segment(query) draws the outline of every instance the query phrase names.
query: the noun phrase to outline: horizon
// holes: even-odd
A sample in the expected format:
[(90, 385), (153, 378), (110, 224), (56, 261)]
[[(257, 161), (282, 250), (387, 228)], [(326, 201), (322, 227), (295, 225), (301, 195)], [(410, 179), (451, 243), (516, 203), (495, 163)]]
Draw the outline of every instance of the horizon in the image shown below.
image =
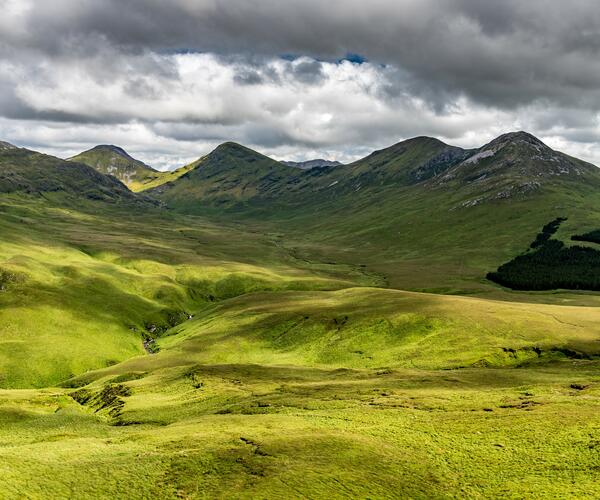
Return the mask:
[(600, 19), (590, 14), (596, 5), (587, 0), (545, 8), (542, 0), (524, 3), (507, 1), (484, 5), (474, 0), (453, 0), (449, 2), (378, 0), (367, 5), (351, 0), (336, 0), (326, 9), (315, 0), (281, 3), (270, 0), (220, 2), (177, 0), (167, 5), (153, 1), (123, 5), (107, 0), (79, 2), (75, 8), (70, 0), (59, 0), (49, 7), (38, 0), (3, 0), (3, 16), (0, 22), (0, 138), (64, 159), (101, 143), (124, 145), (133, 156), (159, 169), (172, 168), (203, 155), (226, 140), (234, 140), (278, 159), (297, 162), (319, 157), (347, 163), (401, 140), (422, 134), (465, 148), (479, 147), (506, 130), (527, 129), (554, 149), (600, 165), (600, 65), (594, 34), (600, 31)]
[[(418, 135), (405, 138), (378, 149), (374, 149), (361, 156), (357, 156), (349, 161), (340, 161), (336, 158), (322, 156), (318, 156), (297, 160), (291, 160), (287, 158), (278, 158), (267, 154), (257, 149), (235, 141), (227, 140), (218, 144), (211, 149), (195, 157), (189, 159), (184, 163), (172, 166), (161, 170), (143, 160), (143, 151), (139, 157), (135, 154), (131, 155), (128, 147), (118, 144), (96, 144), (85, 150), (80, 151), (70, 156), (65, 157), (57, 156), (59, 159), (70, 160), (80, 154), (85, 153), (99, 147), (106, 147), (119, 149), (129, 157), (142, 162), (160, 172), (171, 172), (188, 165), (193, 162), (209, 154), (221, 146), (229, 143), (239, 145), (250, 149), (283, 163), (289, 162), (294, 163), (301, 163), (318, 160), (337, 162), (344, 166), (365, 158), (371, 154), (394, 146), (403, 142), (414, 140), (419, 138), (441, 140), (437, 137), (422, 135)], [(482, 144), (471, 147), (463, 147), (463, 149), (480, 149), (490, 142), (502, 136), (523, 133), (532, 136), (541, 141), (552, 149), (561, 152), (566, 153), (566, 151), (562, 151), (553, 147), (544, 140), (525, 130), (511, 130), (513, 131), (503, 132)], [(26, 146), (12, 143), (0, 140), (0, 143), (4, 142), (19, 148), (31, 149)], [(40, 150), (33, 150), (41, 153), (56, 156), (51, 153)], [(441, 141), (450, 146), (455, 146), (457, 145)], [(588, 161), (588, 162), (600, 169), (600, 166)]]

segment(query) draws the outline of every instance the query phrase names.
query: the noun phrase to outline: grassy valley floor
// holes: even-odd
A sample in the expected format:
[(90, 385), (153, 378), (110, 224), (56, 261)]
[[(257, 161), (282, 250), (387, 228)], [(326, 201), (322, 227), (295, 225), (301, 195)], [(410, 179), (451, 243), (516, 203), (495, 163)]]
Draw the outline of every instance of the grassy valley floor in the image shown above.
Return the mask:
[[(149, 207), (146, 213), (98, 204), (76, 209), (49, 201), (4, 197), (0, 209), (2, 287), (0, 294), (0, 489), (2, 498), (460, 498), (468, 497), (589, 498), (600, 497), (600, 313), (593, 294), (513, 294), (511, 301), (477, 297), (443, 295), (385, 289), (387, 264), (375, 269), (356, 260), (329, 259), (305, 253), (285, 237), (256, 227), (201, 217), (181, 216)], [(505, 299), (510, 293), (485, 285)]]

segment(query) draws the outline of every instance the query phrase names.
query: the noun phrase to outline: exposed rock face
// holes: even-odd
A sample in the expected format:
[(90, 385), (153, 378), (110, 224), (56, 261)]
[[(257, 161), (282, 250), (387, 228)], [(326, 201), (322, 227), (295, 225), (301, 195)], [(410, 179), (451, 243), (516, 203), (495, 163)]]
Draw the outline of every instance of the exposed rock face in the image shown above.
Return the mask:
[(460, 149), (462, 148), (448, 147), (435, 157), (413, 170), (410, 175), (414, 182), (420, 182), (434, 177), (446, 171), (454, 165), (468, 157), (471, 153), (471, 151)]

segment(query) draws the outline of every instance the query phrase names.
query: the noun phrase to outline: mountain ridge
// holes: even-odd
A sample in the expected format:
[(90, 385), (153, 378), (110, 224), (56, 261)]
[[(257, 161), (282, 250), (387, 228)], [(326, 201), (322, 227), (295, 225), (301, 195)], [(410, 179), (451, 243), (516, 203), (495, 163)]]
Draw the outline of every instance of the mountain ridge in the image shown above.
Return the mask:
[[(341, 195), (366, 189), (378, 189), (384, 186), (411, 187), (427, 187), (431, 189), (453, 189), (465, 193), (464, 206), (480, 202), (528, 195), (539, 189), (540, 185), (580, 177), (600, 182), (600, 170), (590, 164), (553, 150), (528, 132), (518, 131), (501, 135), (479, 148), (467, 149), (449, 145), (433, 137), (421, 136), (408, 139), (371, 153), (365, 157), (346, 165), (326, 166), (314, 169), (281, 169), (284, 164), (236, 143), (226, 141), (202, 159), (197, 160), (196, 165), (167, 187), (159, 188), (154, 194), (181, 202), (177, 186), (178, 181), (192, 183), (200, 178), (196, 172), (204, 167), (202, 195), (191, 196), (204, 206), (217, 197), (221, 205), (237, 184), (240, 190), (230, 201), (275, 200), (291, 197), (298, 203), (299, 198), (310, 193), (326, 193)], [(244, 175), (256, 161), (271, 164), (270, 171), (261, 176)], [(194, 190), (189, 184), (185, 191), (190, 195)], [(212, 173), (208, 176), (207, 165)]]
[(310, 160), (295, 162), (297, 161), (280, 161), (284, 165), (296, 168), (305, 169), (319, 168), (337, 166), (341, 166), (344, 164), (338, 161), (327, 160), (319, 158)]
[(0, 141), (0, 150), (7, 150), (14, 149), (18, 149), (17, 146), (14, 145), (10, 143), (2, 141)]

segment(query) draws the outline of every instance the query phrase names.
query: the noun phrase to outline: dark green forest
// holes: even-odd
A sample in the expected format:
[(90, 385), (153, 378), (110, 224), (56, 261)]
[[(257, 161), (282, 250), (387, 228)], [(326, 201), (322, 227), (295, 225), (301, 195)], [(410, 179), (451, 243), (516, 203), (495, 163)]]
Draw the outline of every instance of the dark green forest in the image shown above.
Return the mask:
[[(600, 291), (600, 251), (589, 247), (575, 246), (567, 247), (563, 242), (551, 238), (565, 218), (558, 218), (545, 226), (532, 243), (529, 250), (499, 267), (497, 271), (488, 273), (487, 279), (506, 287), (516, 290), (550, 290), (554, 288)], [(572, 240), (593, 241), (594, 235), (600, 243), (600, 230), (580, 236), (573, 236)]]

